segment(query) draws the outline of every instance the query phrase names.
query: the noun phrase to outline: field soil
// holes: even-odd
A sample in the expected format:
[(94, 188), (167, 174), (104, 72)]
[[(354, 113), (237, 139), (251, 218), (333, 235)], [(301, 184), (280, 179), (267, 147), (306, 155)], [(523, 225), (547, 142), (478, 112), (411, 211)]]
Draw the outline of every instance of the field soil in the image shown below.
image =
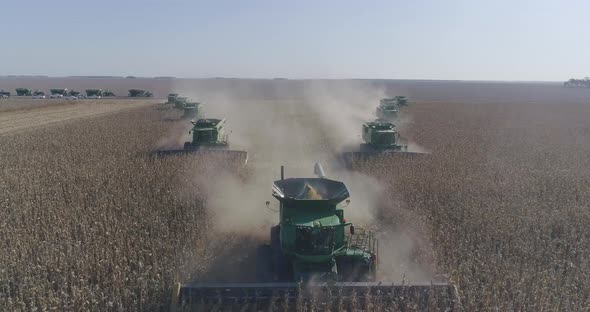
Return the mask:
[(92, 118), (111, 113), (152, 105), (154, 101), (130, 100), (81, 100), (77, 101), (45, 100), (35, 104), (36, 100), (17, 100), (9, 99), (0, 102), (0, 135), (3, 135), (33, 128), (46, 126), (52, 124), (68, 122), (83, 119)]
[[(425, 281), (446, 277), (459, 288), (464, 311), (511, 310), (588, 311), (590, 288), (590, 205), (590, 94), (587, 90), (562, 88), (557, 84), (430, 82), (408, 81), (321, 81), (171, 80), (162, 85), (149, 81), (160, 95), (175, 91), (203, 101), (207, 117), (227, 117), (231, 148), (250, 152), (246, 167), (232, 159), (196, 155), (153, 158), (154, 149), (182, 147), (190, 127), (179, 111), (156, 104), (114, 102), (108, 106), (124, 105), (126, 110), (93, 118), (81, 117), (91, 104), (62, 105), (0, 112), (0, 119), (9, 114), (39, 118), (36, 126), (48, 125), (41, 131), (28, 127), (0, 135), (0, 262), (0, 310), (162, 311), (169, 307), (171, 286), (178, 281), (248, 281), (253, 279), (255, 246), (268, 241), (269, 227), (277, 220), (276, 203), (271, 195), (271, 183), (278, 178), (280, 165), (285, 165), (287, 177), (312, 175), (314, 161), (322, 161), (329, 177), (346, 182), (353, 200), (345, 212), (348, 221), (380, 232), (380, 279), (384, 281)], [(341, 152), (358, 148), (361, 123), (372, 119), (379, 97), (408, 94), (411, 102), (397, 128), (413, 149), (431, 153), (423, 158), (376, 157), (355, 162), (351, 171), (343, 168), (336, 161)], [(64, 110), (45, 119), (34, 111)], [(117, 80), (120, 90), (141, 86), (138, 79), (128, 86)], [(67, 80), (42, 81), (48, 85), (64, 85)], [(100, 80), (80, 79), (77, 88)], [(1, 120), (0, 129), (7, 123), (19, 124), (11, 118)], [(376, 306), (366, 310), (386, 311), (392, 307)]]

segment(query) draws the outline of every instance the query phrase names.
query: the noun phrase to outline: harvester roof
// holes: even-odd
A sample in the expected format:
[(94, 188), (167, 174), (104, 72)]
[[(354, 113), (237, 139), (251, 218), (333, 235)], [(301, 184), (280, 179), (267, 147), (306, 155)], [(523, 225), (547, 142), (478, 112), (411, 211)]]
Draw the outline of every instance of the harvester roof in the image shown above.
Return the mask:
[(395, 126), (393, 123), (382, 121), (374, 121), (372, 122), (368, 122), (364, 124), (367, 127), (377, 130), (393, 130)]
[(322, 178), (290, 178), (286, 179), (275, 181), (273, 185), (273, 196), (282, 202), (287, 204), (297, 202), (295, 201), (318, 202), (325, 202), (329, 204), (335, 205), (341, 202), (350, 196), (349, 192), (346, 186), (343, 182)]
[(199, 119), (195, 122), (192, 122), (195, 127), (198, 128), (211, 128), (216, 127), (224, 121), (224, 119), (217, 119), (211, 118), (208, 118), (204, 119)]

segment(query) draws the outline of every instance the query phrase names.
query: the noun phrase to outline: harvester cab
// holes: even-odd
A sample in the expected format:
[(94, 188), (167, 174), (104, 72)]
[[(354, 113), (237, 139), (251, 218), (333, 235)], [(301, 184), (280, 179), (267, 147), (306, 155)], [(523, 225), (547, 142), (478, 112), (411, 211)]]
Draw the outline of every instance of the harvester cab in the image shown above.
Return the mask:
[(379, 106), (376, 109), (376, 114), (377, 118), (389, 121), (395, 121), (399, 116), (399, 106), (396, 98), (385, 98), (380, 100)]
[(189, 101), (187, 97), (185, 97), (177, 96), (174, 101), (175, 108), (182, 109), (184, 108), (185, 104)]
[(373, 232), (356, 228), (344, 218), (344, 210), (348, 208), (349, 190), (343, 182), (328, 179), (320, 165), (316, 164), (315, 171), (318, 177), (304, 178), (284, 178), (284, 172), (281, 166), (281, 179), (274, 182), (272, 188), (272, 196), (280, 202), (279, 224), (270, 228), (270, 243), (258, 246), (256, 258), (257, 282), (220, 283), (196, 282), (177, 284), (172, 293), (172, 310), (209, 310), (213, 308), (230, 311), (293, 310), (306, 310), (307, 305), (324, 307), (320, 310), (347, 309), (356, 305), (365, 306), (372, 302), (378, 302), (387, 307), (393, 307), (397, 310), (416, 310), (451, 311), (459, 309), (458, 291), (451, 283), (432, 281), (414, 284), (377, 281), (378, 252), (377, 239)]
[(176, 94), (170, 93), (172, 94), (168, 94), (167, 101), (166, 105), (167, 104), (174, 104), (176, 100), (176, 99), (178, 96), (178, 94)]
[(395, 96), (395, 98), (397, 102), (398, 106), (407, 106), (409, 105), (408, 100), (406, 96)]
[(199, 155), (208, 155), (226, 159), (235, 160), (243, 164), (247, 163), (247, 151), (229, 150), (229, 146), (228, 135), (225, 131), (225, 119), (205, 118), (207, 119), (190, 120), (193, 126), (189, 133), (191, 136), (191, 140), (184, 143), (183, 149), (175, 150), (165, 150), (156, 152), (157, 155), (162, 156), (193, 153)]
[(224, 148), (228, 146), (228, 136), (225, 132), (224, 126), (226, 121), (225, 119), (216, 119), (211, 118), (207, 119), (200, 119), (196, 121), (191, 121), (193, 127), (189, 134), (192, 134), (192, 142), (185, 142), (184, 149), (197, 149), (204, 146), (210, 146)]

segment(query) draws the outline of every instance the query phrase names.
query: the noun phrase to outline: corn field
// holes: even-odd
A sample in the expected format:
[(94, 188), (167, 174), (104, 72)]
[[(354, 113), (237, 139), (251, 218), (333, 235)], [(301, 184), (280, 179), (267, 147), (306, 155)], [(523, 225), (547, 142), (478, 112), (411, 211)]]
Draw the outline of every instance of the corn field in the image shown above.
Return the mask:
[[(171, 113), (149, 107), (97, 118), (38, 129), (0, 137), (0, 311), (165, 311), (170, 303), (170, 292), (175, 282), (211, 275), (220, 270), (238, 274), (243, 270), (227, 260), (236, 252), (250, 254), (261, 238), (215, 233), (206, 206), (204, 188), (191, 177), (196, 171), (211, 174), (211, 159), (192, 157), (153, 158), (149, 153), (158, 139), (175, 125), (163, 115)], [(445, 272), (459, 289), (464, 310), (584, 311), (590, 309), (590, 156), (590, 107), (576, 104), (463, 104), (450, 103), (418, 103), (406, 108), (414, 122), (401, 133), (430, 151), (430, 157), (415, 160), (384, 157), (355, 163), (354, 169), (374, 177), (382, 184), (385, 194), (378, 206), (381, 226), (410, 231), (417, 242), (412, 254), (416, 262), (432, 264), (438, 272)], [(230, 161), (218, 165), (238, 174), (247, 183), (249, 169)], [(377, 305), (374, 310), (392, 310), (386, 305)], [(240, 265), (247, 267), (251, 258), (245, 257)]]

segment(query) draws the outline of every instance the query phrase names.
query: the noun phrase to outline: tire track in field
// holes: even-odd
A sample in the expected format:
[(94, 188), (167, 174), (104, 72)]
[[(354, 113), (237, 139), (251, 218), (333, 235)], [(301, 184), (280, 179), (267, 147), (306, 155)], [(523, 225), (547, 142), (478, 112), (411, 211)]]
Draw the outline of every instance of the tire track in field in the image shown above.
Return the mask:
[(82, 102), (73, 105), (53, 106), (48, 106), (31, 109), (24, 111), (12, 111), (0, 113), (0, 135), (8, 135), (35, 128), (48, 126), (58, 123), (69, 122), (82, 119), (92, 118), (111, 113), (123, 111), (148, 106), (154, 103), (150, 101), (146, 101), (132, 100), (134, 101)]

